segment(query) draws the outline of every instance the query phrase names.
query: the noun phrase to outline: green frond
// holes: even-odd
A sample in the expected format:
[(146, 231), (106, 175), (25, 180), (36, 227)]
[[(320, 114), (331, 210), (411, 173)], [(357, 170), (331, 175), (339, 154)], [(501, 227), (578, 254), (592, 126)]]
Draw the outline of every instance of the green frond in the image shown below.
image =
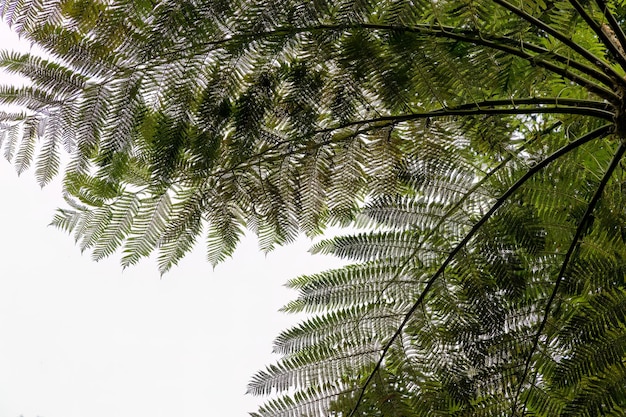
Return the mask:
[(327, 198), (325, 190), (327, 189), (329, 178), (329, 167), (331, 156), (326, 152), (317, 150), (304, 158), (304, 163), (300, 175), (299, 181), (301, 185), (300, 200), (301, 209), (300, 222), (305, 232), (312, 236), (319, 233), (325, 222), (327, 208), (324, 203)]
[(217, 264), (233, 254), (242, 235), (241, 226), (242, 220), (239, 213), (227, 202), (218, 200), (213, 202), (214, 205), (208, 215), (208, 221), (209, 225), (207, 233), (207, 247), (208, 245), (207, 257), (208, 261), (213, 265)]
[[(426, 199), (400, 195), (395, 196), (384, 196), (373, 199), (364, 205), (359, 221), (365, 225), (374, 223), (395, 229), (407, 229), (419, 231), (432, 230), (435, 226), (444, 227), (450, 234), (457, 235), (471, 224), (465, 213), (469, 207), (465, 206), (460, 210), (449, 214), (446, 206)], [(472, 203), (471, 199), (468, 204)]]
[(58, 106), (61, 102), (61, 98), (42, 89), (29, 86), (22, 87), (6, 86), (0, 86), (0, 100), (5, 104), (26, 107), (40, 112), (46, 108)]
[(306, 415), (317, 415), (325, 412), (332, 400), (338, 392), (343, 392), (346, 390), (337, 390), (332, 387), (323, 387), (321, 388), (313, 387), (305, 391), (298, 392), (290, 396), (286, 396), (271, 400), (254, 413), (249, 413), (253, 417), (268, 417), (272, 416), (289, 417), (296, 417)]
[[(532, 184), (560, 184), (562, 178), (575, 178), (585, 184), (563, 187), (560, 203), (577, 202), (566, 217), (556, 218), (541, 211), (542, 201), (525, 198), (533, 192), (530, 187), (521, 190), (519, 196), (526, 204), (505, 204), (484, 224), (465, 250), (458, 253), (439, 283), (431, 288), (428, 304), (413, 313), (382, 363), (360, 401), (357, 415), (393, 415), (393, 410), (418, 410), (415, 415), (447, 414), (445, 394), (454, 400), (454, 409), (467, 415), (499, 415), (519, 406), (538, 416), (550, 411), (560, 415), (594, 415), (601, 407), (593, 395), (608, 399), (607, 408), (619, 413), (623, 409), (614, 390), (620, 380), (611, 377), (623, 359), (623, 291), (619, 288), (610, 300), (600, 297), (588, 307), (565, 307), (577, 300), (564, 293), (559, 298), (560, 307), (548, 323), (545, 332), (552, 342), (540, 341), (539, 353), (533, 353), (531, 339), (541, 324), (537, 312), (547, 303), (552, 287), (553, 266), (564, 258), (552, 251), (572, 237), (572, 224), (581, 221), (576, 209), (591, 198), (586, 187), (597, 182), (594, 170), (603, 168), (601, 163), (574, 177), (570, 173), (570, 166), (557, 164)], [(288, 358), (319, 346), (337, 346), (388, 341), (398, 327), (399, 314), (420, 294), (428, 268), (414, 262), (436, 236), (431, 231), (444, 225), (438, 219), (421, 225), (419, 234), (393, 217), (397, 210), (411, 210), (417, 217), (424, 208), (419, 196), (398, 198), (379, 197), (374, 206), (380, 222), (392, 230), (337, 238), (317, 244), (312, 250), (360, 260), (361, 264), (291, 281), (290, 287), (300, 290), (300, 296), (284, 308), (290, 312), (305, 311), (319, 314), (278, 336), (275, 347), (288, 363)], [(578, 286), (575, 296), (586, 303), (597, 289), (614, 284), (621, 267), (616, 264), (616, 251), (623, 247), (623, 239), (604, 231), (617, 225), (607, 220), (619, 214), (602, 207), (604, 226), (590, 225), (570, 274), (598, 275), (587, 287)], [(419, 391), (411, 392), (406, 382), (398, 382), (379, 393), (376, 382), (386, 372), (399, 377), (398, 381), (412, 381), (411, 372), (420, 372)], [(511, 173), (505, 169), (489, 179), (482, 192), (498, 189)], [(355, 409), (355, 396), (339, 397), (330, 407), (342, 411)], [(529, 358), (533, 380), (521, 386), (519, 380), (523, 378), (524, 358)], [(400, 242), (406, 242), (406, 249), (395, 263), (393, 254)], [(332, 367), (333, 359), (316, 358), (322, 368)], [(377, 400), (388, 395), (396, 396), (387, 406)], [(340, 377), (329, 372), (329, 384), (337, 383)], [(431, 264), (436, 266), (446, 254), (444, 249)], [(593, 389), (588, 388), (588, 377), (594, 381)], [(440, 377), (451, 370), (450, 380)], [(400, 219), (414, 219), (403, 212)], [(372, 265), (381, 265), (388, 269), (373, 269)], [(460, 380), (466, 391), (458, 392)], [(442, 218), (453, 213), (443, 210)], [(605, 248), (598, 248), (599, 241), (604, 242)], [(614, 199), (611, 193), (604, 202)]]
[[(328, 385), (327, 381), (334, 381), (340, 379), (344, 375), (348, 375), (372, 363), (380, 349), (376, 346), (357, 347), (353, 348), (346, 346), (336, 348), (323, 346), (303, 350), (286, 358), (279, 364), (270, 366), (264, 371), (259, 372), (248, 385), (248, 392), (257, 395), (267, 395), (273, 392), (284, 392), (295, 386), (310, 386), (314, 387)], [(318, 362), (323, 358), (330, 366), (320, 367)]]
[(107, 222), (107, 224), (96, 241), (91, 246), (93, 247), (92, 258), (97, 261), (110, 255), (116, 251), (121, 245), (126, 234), (130, 233), (134, 218), (138, 214), (140, 205), (140, 199), (138, 195), (134, 193), (125, 193), (117, 200), (115, 205), (110, 210), (110, 218)]
[[(340, 237), (318, 243), (311, 250), (312, 253), (331, 254), (341, 258), (347, 258), (351, 260), (366, 261), (375, 259), (396, 258), (406, 258), (414, 255), (415, 249), (420, 240), (418, 235), (410, 231), (408, 231), (401, 235), (395, 232), (385, 232), (362, 234), (354, 236), (344, 237)], [(436, 249), (435, 253), (441, 252), (441, 249)]]
[(401, 313), (391, 311), (385, 312), (375, 308), (371, 305), (361, 307), (356, 304), (350, 308), (331, 312), (322, 316), (317, 316), (293, 328), (283, 332), (277, 337), (274, 343), (274, 352), (283, 355), (292, 355), (315, 346), (326, 346), (334, 348), (348, 340), (356, 345), (369, 345), (382, 334), (388, 334), (400, 323)]
[(60, 165), (60, 153), (58, 147), (59, 145), (57, 141), (58, 138), (53, 135), (44, 135), (43, 145), (40, 148), (38, 157), (36, 161), (36, 168), (35, 177), (41, 188), (50, 182), (58, 172)]
[(54, 226), (66, 232), (71, 233), (77, 226), (81, 218), (81, 213), (75, 210), (62, 209), (58, 209), (50, 225)]
[[(4, 53), (4, 66), (31, 78), (34, 85), (20, 90), (5, 90), (4, 102), (21, 104), (34, 111), (62, 107), (57, 116), (71, 146), (75, 137), (78, 153), (69, 168), (85, 173), (93, 163), (103, 169), (98, 174), (131, 184), (136, 171), (113, 162), (122, 153), (132, 153), (138, 161), (149, 162), (156, 182), (196, 181), (230, 171), (246, 173), (255, 165), (265, 173), (248, 193), (254, 201), (235, 208), (263, 232), (262, 247), (268, 249), (293, 239), (294, 218), (300, 230), (316, 235), (329, 221), (344, 224), (355, 218), (367, 195), (391, 196), (406, 189), (419, 189), (426, 201), (450, 202), (466, 199), (481, 166), (507, 154), (516, 134), (522, 129), (519, 117), (481, 116), (482, 109), (463, 120), (436, 117), (436, 110), (493, 100), (526, 98), (525, 91), (534, 97), (565, 97), (563, 91), (541, 90), (546, 75), (575, 82), (566, 96), (587, 99), (589, 95), (569, 93), (589, 88), (592, 94), (603, 94), (591, 78), (606, 84), (612, 66), (606, 60), (578, 63), (560, 49), (569, 48), (586, 59), (596, 52), (586, 37), (579, 42), (591, 51), (586, 54), (559, 35), (553, 34), (554, 51), (542, 44), (547, 40), (528, 29), (523, 13), (483, 2), (458, 8), (455, 2), (409, 4), (401, 2), (362, 5), (352, 2), (314, 4), (308, 7), (291, 2), (271, 7), (261, 1), (254, 7), (219, 3), (208, 5), (159, 3), (154, 7), (127, 2), (4, 2), (6, 18), (26, 37), (51, 53), (54, 60), (27, 54)], [(278, 209), (264, 209), (261, 217), (245, 212), (273, 193), (271, 201), (288, 214), (277, 216)], [(273, 174), (290, 163), (298, 174), (286, 182), (276, 182)], [(515, 72), (519, 78), (507, 80), (505, 89), (490, 75), (495, 65), (499, 74)], [(433, 117), (410, 123), (404, 118), (416, 112), (435, 111)], [(72, 103), (54, 102), (48, 92), (72, 96)], [(518, 40), (509, 33), (522, 32), (521, 50), (516, 50)], [(342, 125), (359, 127), (342, 137)], [(41, 26), (29, 23), (38, 16), (47, 22)], [(495, 81), (477, 88), (472, 80)], [(581, 32), (568, 26), (564, 34)], [(485, 154), (473, 162), (467, 157)], [(551, 10), (550, 20), (559, 15)]]
[(172, 265), (176, 265), (181, 258), (191, 249), (196, 241), (197, 237), (202, 231), (202, 212), (203, 196), (199, 194), (184, 195), (178, 194), (176, 198), (183, 200), (173, 204), (172, 209), (172, 213), (159, 245), (159, 256), (158, 260), (161, 273), (166, 272)]
[(85, 77), (53, 61), (48, 60), (28, 54), (22, 54), (15, 52), (2, 51), (0, 54), (0, 67), (10, 73), (14, 73), (25, 77), (35, 84), (46, 90), (50, 90), (60, 97), (68, 97), (77, 93), (84, 88)]
[(20, 136), (21, 130), (21, 126), (17, 124), (12, 124), (7, 127), (8, 132), (7, 136), (3, 142), (4, 150), (4, 156), (7, 161), (12, 162), (14, 157), (15, 151), (17, 147)]
[(394, 263), (384, 260), (352, 265), (338, 270), (332, 270), (309, 276), (303, 276), (289, 282), (287, 287), (299, 290), (300, 296), (295, 300), (286, 305), (282, 310), (290, 313), (330, 311), (346, 307), (392, 303), (404, 298), (408, 293), (416, 294), (423, 283), (421, 274), (416, 276), (415, 271), (408, 267), (412, 258), (403, 258)]

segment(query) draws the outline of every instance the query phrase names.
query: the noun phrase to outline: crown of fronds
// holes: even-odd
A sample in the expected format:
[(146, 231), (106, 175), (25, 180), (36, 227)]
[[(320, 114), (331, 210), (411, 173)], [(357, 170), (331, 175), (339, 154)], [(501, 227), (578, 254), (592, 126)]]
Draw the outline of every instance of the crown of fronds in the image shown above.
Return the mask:
[(458, 0), (182, 1), (4, 0), (1, 15), (20, 35), (42, 48), (42, 55), (3, 52), (0, 66), (28, 78), (27, 86), (0, 88), (0, 101), (22, 109), (2, 114), (2, 151), (21, 173), (34, 161), (37, 179), (43, 186), (59, 171), (61, 149), (70, 153), (63, 179), (69, 207), (60, 210), (53, 223), (71, 234), (98, 259), (121, 250), (123, 266), (130, 265), (158, 250), (161, 271), (175, 264), (201, 236), (207, 241), (209, 261), (218, 262), (231, 254), (245, 227), (257, 233), (262, 250), (290, 241), (301, 231), (316, 235), (328, 224), (356, 221), (379, 228), (374, 232), (322, 242), (315, 250), (357, 260), (354, 266), (292, 281), (302, 295), (285, 309), (321, 314), (280, 336), (276, 348), (285, 358), (253, 379), (251, 393), (283, 392), (259, 411), (260, 415), (467, 415), (506, 416), (539, 415), (622, 415), (624, 411), (624, 249), (623, 158), (626, 135), (626, 36), (623, 29), (626, 4), (619, 0)]

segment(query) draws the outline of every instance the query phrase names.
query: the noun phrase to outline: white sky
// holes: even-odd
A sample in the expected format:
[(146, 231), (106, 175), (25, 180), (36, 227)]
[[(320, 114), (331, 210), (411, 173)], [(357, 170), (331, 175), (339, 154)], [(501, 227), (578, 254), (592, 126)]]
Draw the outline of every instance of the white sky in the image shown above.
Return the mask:
[[(57, 206), (63, 205), (59, 180), (42, 190), (36, 184), (31, 171), (18, 179), (12, 166), (0, 160), (0, 194), (4, 196), (0, 207), (0, 417), (182, 417), (243, 416), (255, 410), (261, 399), (244, 395), (247, 383), (253, 374), (277, 358), (271, 354), (271, 343), (279, 331), (296, 322), (297, 318), (276, 311), (295, 295), (281, 286), (290, 278), (340, 265), (336, 259), (307, 254), (310, 242), (305, 239), (265, 256), (258, 252), (255, 239), (246, 239), (233, 258), (214, 269), (205, 261), (202, 245), (161, 279), (155, 262), (148, 261), (122, 272), (117, 256), (98, 263), (91, 261), (88, 253), (81, 255), (70, 236), (48, 225)], [(0, 26), (0, 49), (9, 48), (13, 39), (4, 26)]]

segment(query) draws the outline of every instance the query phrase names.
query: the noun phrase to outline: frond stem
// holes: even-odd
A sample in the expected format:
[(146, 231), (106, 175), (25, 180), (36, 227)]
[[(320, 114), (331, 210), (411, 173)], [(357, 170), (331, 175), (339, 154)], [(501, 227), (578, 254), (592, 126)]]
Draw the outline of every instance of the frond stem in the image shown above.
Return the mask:
[(353, 417), (364, 397), (367, 388), (372, 381), (376, 373), (381, 367), (385, 357), (395, 341), (401, 334), (404, 328), (414, 313), (421, 305), (433, 286), (435, 282), (442, 274), (455, 257), (472, 238), (478, 231), (491, 217), (508, 199), (512, 195), (532, 177), (544, 168), (562, 156), (583, 145), (595, 139), (602, 138), (611, 133), (614, 127), (610, 124), (607, 124), (589, 133), (559, 149), (532, 167), (506, 191), (503, 195), (499, 197), (491, 208), (478, 221), (471, 229), (468, 233), (454, 248), (438, 269), (426, 284), (419, 297), (408, 311), (399, 327), (382, 349), (380, 357), (361, 389), (357, 400), (348, 417)]
[[(488, 114), (534, 114), (543, 113), (574, 114), (595, 116), (607, 120), (613, 121), (615, 115), (604, 108), (610, 108), (610, 104), (594, 101), (551, 98), (533, 98), (531, 99), (507, 100), (493, 100), (474, 103), (469, 103), (447, 109), (440, 108), (429, 112), (417, 113), (394, 116), (387, 116), (348, 122), (331, 127), (319, 129), (311, 133), (316, 134), (330, 133), (347, 128), (357, 126), (370, 125), (359, 129), (350, 136), (352, 137), (361, 133), (393, 125), (401, 122), (447, 116), (466, 116)], [(293, 138), (278, 142), (256, 154), (246, 163), (223, 169), (211, 173), (211, 177), (220, 176), (244, 168), (257, 165), (258, 160), (292, 142)], [(555, 103), (567, 103), (571, 106), (561, 107), (540, 107), (533, 109), (494, 109), (489, 107), (504, 105), (545, 104), (552, 104)], [(315, 144), (317, 147), (327, 145), (336, 141), (335, 137)], [(281, 154), (280, 157), (285, 157), (289, 154)], [(487, 109), (480, 109), (481, 105)]]
[[(339, 31), (354, 29), (361, 29), (403, 32), (421, 34), (450, 39), (481, 45), (517, 56), (528, 61), (532, 64), (543, 67), (577, 83), (602, 97), (610, 99), (612, 91), (604, 89), (564, 68), (538, 57), (540, 55), (553, 58), (555, 61), (575, 69), (612, 88), (618, 83), (622, 83), (626, 88), (626, 81), (601, 59), (593, 55), (561, 34), (557, 38), (604, 72), (600, 72), (588, 66), (542, 47), (529, 43), (502, 36), (493, 36), (474, 30), (460, 30), (454, 27), (440, 25), (436, 27), (429, 25), (418, 25), (410, 27), (362, 23), (346, 25), (321, 25), (295, 28), (291, 27), (280, 28), (270, 31), (258, 33), (238, 33), (226, 38), (206, 43), (207, 49), (192, 55), (205, 54), (224, 45), (237, 40), (270, 38), (276, 36), (285, 36), (308, 32), (312, 33), (330, 30)], [(169, 62), (162, 59), (171, 56), (175, 56), (184, 51), (176, 50), (159, 56), (161, 61), (153, 62), (152, 66), (156, 66)], [(149, 69), (143, 62), (125, 70), (131, 70), (140, 68)], [(525, 52), (526, 49), (538, 55), (532, 55)], [(541, 25), (546, 26), (542, 21), (536, 19)]]
[[(331, 127), (318, 130), (316, 133), (327, 133), (348, 127), (366, 124), (374, 124), (384, 122), (391, 122), (398, 123), (422, 119), (439, 117), (460, 116), (491, 115), (510, 115), (545, 114), (572, 114), (592, 116), (598, 117), (610, 121), (614, 120), (614, 113), (604, 110), (594, 108), (570, 106), (558, 107), (514, 108), (494, 108), (492, 105), (481, 103), (469, 104), (457, 107), (446, 108), (442, 108), (432, 111), (404, 114), (393, 116), (387, 116), (345, 123), (340, 126)], [(482, 105), (487, 108), (481, 108)]]

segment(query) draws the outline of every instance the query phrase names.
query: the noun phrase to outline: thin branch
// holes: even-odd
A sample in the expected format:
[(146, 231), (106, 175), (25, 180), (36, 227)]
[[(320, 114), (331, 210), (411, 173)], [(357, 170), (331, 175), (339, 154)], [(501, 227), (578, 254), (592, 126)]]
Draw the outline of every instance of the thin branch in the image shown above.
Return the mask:
[(609, 111), (594, 108), (570, 106), (558, 107), (512, 108), (493, 108), (493, 106), (485, 105), (486, 108), (481, 108), (481, 103), (474, 104), (470, 103), (462, 106), (408, 114), (404, 114), (393, 116), (387, 116), (351, 122), (348, 122), (340, 126), (326, 128), (318, 130), (314, 133), (327, 133), (353, 126), (368, 124), (375, 124), (383, 122), (389, 122), (398, 123), (416, 120), (440, 117), (461, 116), (490, 115), (518, 115), (541, 114), (575, 114), (580, 115), (593, 116), (610, 121), (614, 121), (614, 113)]
[(609, 111), (614, 107), (611, 104), (594, 100), (574, 99), (554, 97), (535, 97), (531, 98), (487, 100), (480, 102), (474, 102), (452, 107), (456, 109), (470, 109), (476, 107), (506, 106), (535, 105), (562, 105), (576, 107), (583, 107), (599, 109)]
[(500, 197), (496, 201), (486, 214), (476, 223), (468, 233), (454, 248), (429, 280), (418, 298), (406, 314), (404, 319), (396, 331), (385, 345), (381, 352), (381, 356), (362, 387), (356, 402), (348, 417), (353, 417), (364, 397), (367, 388), (382, 365), (384, 359), (395, 341), (401, 334), (404, 328), (412, 316), (422, 303), (432, 288), (435, 282), (442, 274), (455, 257), (465, 246), (479, 230), (491, 217), (508, 199), (512, 195), (532, 177), (544, 168), (562, 156), (583, 145), (595, 139), (602, 138), (611, 133), (613, 129), (613, 125), (607, 124), (591, 132), (563, 147), (553, 153), (531, 168), (518, 180)]
[[(558, 66), (542, 58), (538, 55), (531, 55), (519, 48), (501, 44), (487, 39), (476, 39), (451, 35), (450, 37), (481, 45), (508, 53), (526, 60), (532, 64), (541, 67), (572, 81), (580, 86), (585, 88), (589, 91), (607, 100), (614, 102), (619, 102), (619, 96), (613, 91), (600, 86), (589, 80), (570, 71), (565, 67)], [(615, 83), (620, 82), (624, 83), (623, 79), (619, 78)]]
[(572, 257), (586, 231), (589, 220), (607, 184), (626, 151), (626, 142), (622, 141), (612, 160), (587, 207), (588, 208), (579, 222), (571, 243), (566, 253), (554, 286), (553, 290), (546, 306), (543, 318), (537, 331), (534, 338), (532, 347), (527, 357), (523, 375), (521, 379), (518, 387), (513, 405), (511, 416), (514, 416), (522, 389), (530, 368), (533, 356), (538, 347), (540, 337), (547, 324), (551, 308), (570, 263)]
[[(604, 109), (611, 107), (607, 103), (570, 99), (546, 98), (533, 98), (531, 99), (509, 100), (493, 100), (475, 103), (468, 103), (455, 107), (447, 109), (440, 108), (429, 112), (406, 114), (395, 116), (387, 116), (348, 122), (331, 127), (315, 130), (312, 134), (318, 134), (331, 133), (345, 128), (369, 125), (356, 130), (350, 137), (373, 130), (390, 126), (403, 122), (431, 118), (451, 116), (467, 116), (489, 114), (500, 114), (504, 115), (517, 114), (545, 114), (549, 113), (564, 114), (575, 114), (598, 117), (607, 120), (613, 121), (614, 113)], [(244, 168), (257, 165), (257, 160), (293, 142), (293, 137), (276, 143), (253, 156), (245, 163), (211, 172), (211, 177), (220, 176)], [(550, 104), (565, 102), (572, 105), (561, 107), (541, 107), (526, 109), (495, 109), (492, 107), (500, 105)], [(337, 138), (331, 138), (312, 145), (318, 147), (323, 146), (336, 142)], [(284, 158), (294, 152), (281, 154), (277, 157)], [(179, 182), (185, 179), (179, 178)], [(487, 107), (482, 110), (481, 106)]]
[(510, 38), (495, 38), (504, 42), (510, 43), (515, 46), (519, 46), (523, 49), (531, 51), (544, 56), (548, 56), (560, 63), (575, 69), (590, 76), (605, 85), (613, 88), (616, 84), (616, 79), (626, 86), (626, 81), (621, 78), (618, 73), (611, 68), (610, 71), (611, 76), (606, 74), (607, 70), (603, 72), (597, 70), (589, 66), (565, 56), (528, 42), (520, 41), (513, 41), (516, 43), (512, 43)]

